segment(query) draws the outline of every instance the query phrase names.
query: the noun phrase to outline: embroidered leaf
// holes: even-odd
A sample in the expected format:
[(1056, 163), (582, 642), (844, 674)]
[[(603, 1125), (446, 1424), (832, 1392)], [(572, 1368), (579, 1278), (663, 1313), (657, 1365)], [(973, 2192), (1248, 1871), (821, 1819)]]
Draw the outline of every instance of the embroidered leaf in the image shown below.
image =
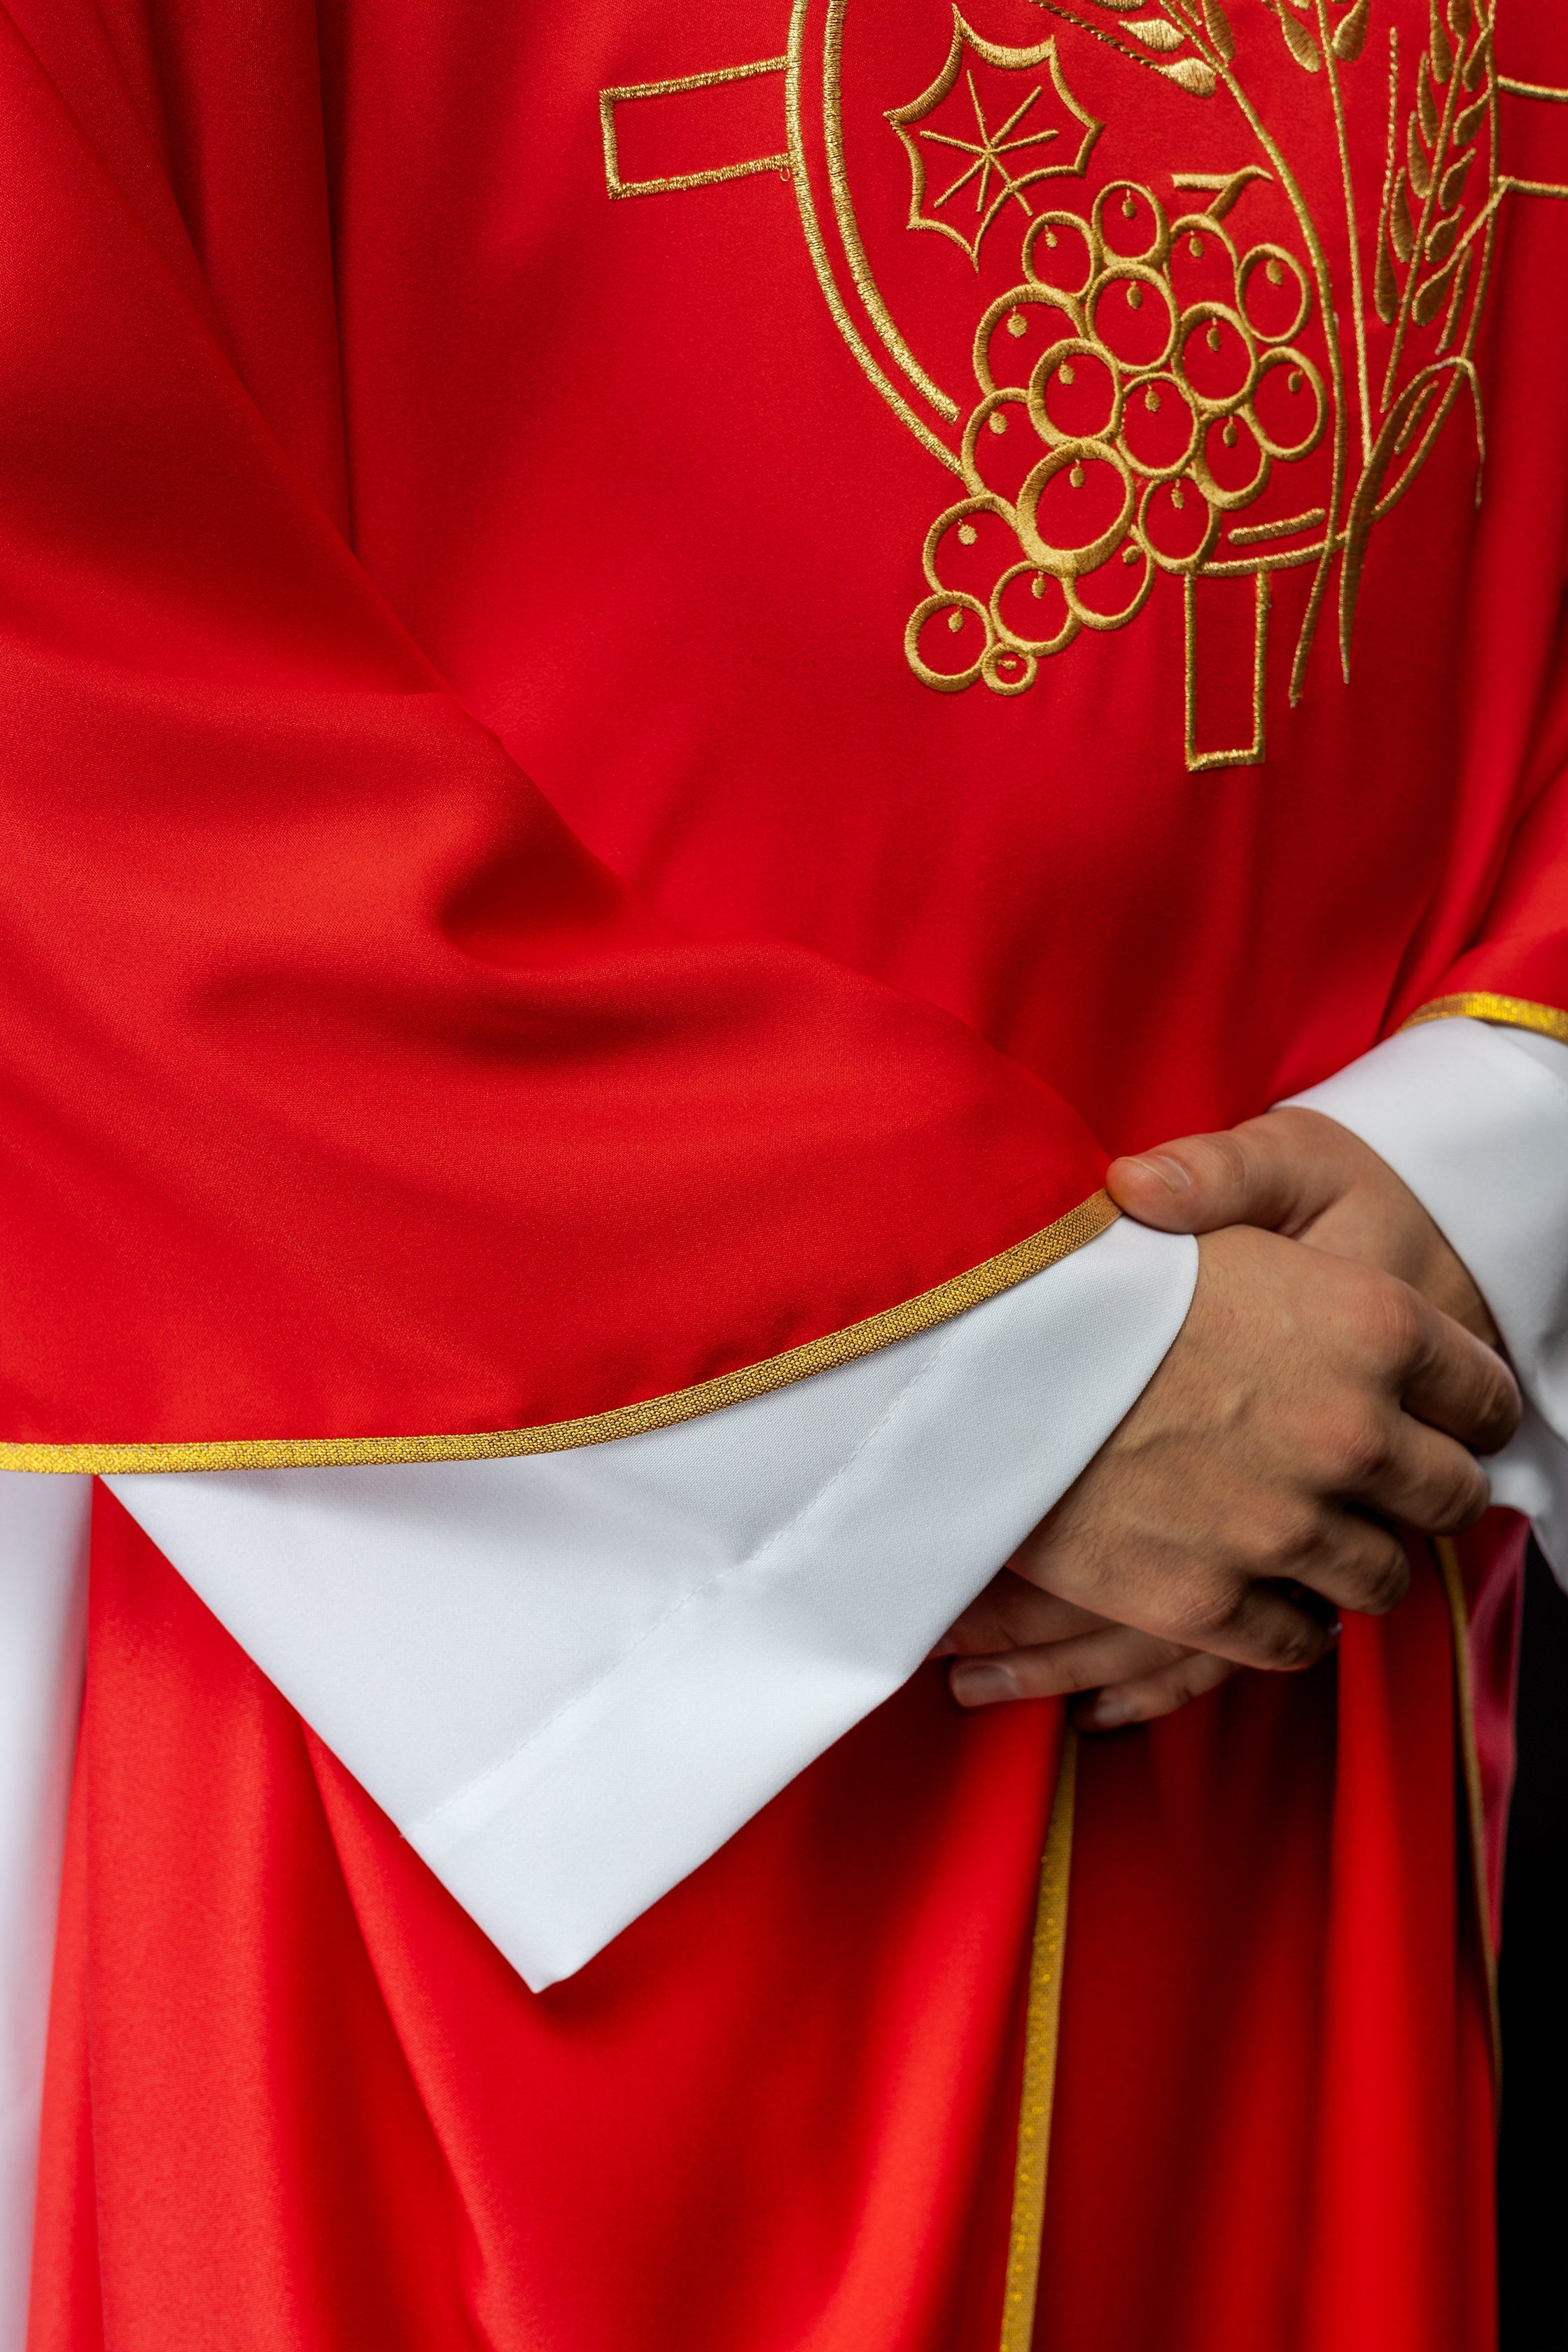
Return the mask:
[(1491, 37), (1489, 27), (1483, 31), (1475, 49), (1463, 68), (1463, 84), (1467, 90), (1474, 91), (1485, 75)]
[(1451, 212), (1459, 203), (1473, 157), (1468, 153), (1452, 165), (1445, 174), (1439, 191), (1439, 205), (1445, 213)]
[(1278, 12), (1280, 27), (1288, 47), (1296, 60), (1305, 70), (1315, 72), (1320, 68), (1321, 60), (1317, 45), (1310, 32), (1280, 8)]
[(1173, 184), (1179, 189), (1201, 192), (1209, 198), (1202, 208), (1214, 222), (1218, 222), (1225, 218), (1247, 186), (1257, 180), (1267, 180), (1271, 176), (1259, 165), (1247, 165), (1231, 173), (1172, 173)]
[(1416, 121), (1414, 113), (1409, 120), (1407, 141), (1408, 162), (1411, 184), (1418, 199), (1424, 202), (1430, 192), (1432, 177), (1431, 167), (1417, 132)]
[(1426, 238), (1426, 257), (1431, 264), (1439, 265), (1447, 259), (1457, 239), (1461, 224), (1461, 215), (1455, 213), (1437, 222)]
[(1390, 240), (1395, 256), (1402, 264), (1408, 264), (1415, 251), (1415, 236), (1404, 180), (1402, 175), (1395, 184), (1390, 209), (1389, 227)]
[(1154, 16), (1146, 17), (1128, 19), (1123, 29), (1136, 37), (1150, 48), (1167, 52), (1182, 46), (1184, 37), (1183, 32), (1163, 16)]
[(1475, 16), (1472, 0), (1448, 0), (1448, 20), (1456, 41), (1462, 45), (1468, 37), (1474, 26)]
[(1436, 144), (1439, 125), (1439, 111), (1430, 77), (1429, 60), (1424, 59), (1417, 81), (1417, 100), (1421, 129), (1428, 148)]
[(1209, 37), (1216, 52), (1223, 61), (1228, 63), (1236, 52), (1234, 33), (1220, 0), (1203, 0), (1204, 16)]
[(1454, 50), (1447, 27), (1439, 12), (1438, 0), (1430, 0), (1430, 36), (1428, 48), (1428, 58), (1433, 74), (1438, 84), (1446, 84), (1453, 68)]
[(1487, 113), (1489, 101), (1488, 96), (1484, 96), (1468, 108), (1456, 120), (1453, 135), (1455, 147), (1459, 148), (1468, 146), (1474, 138)]
[(1342, 18), (1333, 35), (1332, 47), (1336, 59), (1346, 62), (1354, 61), (1360, 55), (1363, 47), (1370, 9), (1370, 0), (1355, 0), (1355, 4), (1345, 16)]
[(1446, 268), (1426, 279), (1417, 291), (1412, 307), (1413, 316), (1417, 326), (1426, 326), (1436, 317), (1450, 286), (1455, 264), (1451, 260)]
[(1194, 95), (1205, 98), (1212, 96), (1217, 85), (1215, 75), (1208, 66), (1196, 58), (1184, 58), (1173, 63), (1159, 66), (1154, 69)]
[(1392, 324), (1397, 313), (1399, 298), (1398, 285), (1387, 245), (1380, 241), (1374, 277), (1374, 303), (1378, 317), (1384, 325)]

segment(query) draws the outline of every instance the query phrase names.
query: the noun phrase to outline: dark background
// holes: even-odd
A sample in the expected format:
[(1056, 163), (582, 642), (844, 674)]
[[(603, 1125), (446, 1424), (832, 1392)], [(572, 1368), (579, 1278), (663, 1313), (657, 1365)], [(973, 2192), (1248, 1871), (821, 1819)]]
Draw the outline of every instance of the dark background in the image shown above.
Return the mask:
[(1519, 1769), (1509, 1836), (1500, 1979), (1504, 2053), (1500, 2171), (1503, 2352), (1568, 2352), (1568, 1600), (1532, 1546), (1529, 1565), (1521, 1660)]

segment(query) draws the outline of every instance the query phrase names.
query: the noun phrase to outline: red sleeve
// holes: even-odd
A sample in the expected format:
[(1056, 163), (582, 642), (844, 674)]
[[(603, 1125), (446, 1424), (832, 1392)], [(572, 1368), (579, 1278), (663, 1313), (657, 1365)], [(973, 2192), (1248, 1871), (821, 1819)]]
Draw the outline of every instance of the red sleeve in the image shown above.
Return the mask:
[[(109, 1466), (152, 1444), (156, 1463), (407, 1457), (562, 1442), (540, 1427), (595, 1415), (574, 1441), (706, 1408), (955, 1311), (1098, 1230), (1101, 1152), (1075, 1115), (1043, 1085), (933, 1006), (770, 940), (696, 946), (668, 933), (582, 848), (495, 740), (460, 709), (356, 563), (288, 422), (287, 352), (272, 347), (268, 425), (224, 345), (174, 205), (132, 126), (119, 154), (6, 18), (0, 50), (6, 226), (0, 270), (1, 1077), (6, 1102), (0, 1254), (0, 1460), (16, 1466)], [(73, 11), (34, 4), (68, 48)]]

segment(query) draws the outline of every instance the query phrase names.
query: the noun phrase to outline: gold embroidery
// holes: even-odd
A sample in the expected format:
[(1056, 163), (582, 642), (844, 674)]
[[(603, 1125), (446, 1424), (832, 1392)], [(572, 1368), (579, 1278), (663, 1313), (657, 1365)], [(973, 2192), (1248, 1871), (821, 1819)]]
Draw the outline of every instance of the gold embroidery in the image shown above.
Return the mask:
[(1256, 526), (1233, 526), (1227, 534), (1229, 541), (1236, 545), (1255, 544), (1296, 535), (1305, 531), (1321, 529), (1327, 519), (1325, 509), (1318, 508), (1297, 516)]
[(1049, 1267), (1105, 1231), (1121, 1213), (1105, 1192), (1100, 1191), (1070, 1212), (998, 1255), (909, 1300), (824, 1337), (740, 1370), (657, 1398), (572, 1420), (497, 1432), (375, 1438), (289, 1439), (106, 1444), (0, 1443), (0, 1470), (117, 1475), (508, 1458), (574, 1449), (673, 1425), (788, 1385), (942, 1324)]
[(1263, 757), (1264, 740), (1268, 622), (1271, 593), (1270, 574), (1260, 568), (1255, 574), (1254, 660), (1252, 694), (1254, 728), (1252, 740), (1247, 747), (1226, 751), (1198, 751), (1195, 740), (1194, 685), (1197, 669), (1195, 646), (1195, 583), (1190, 572), (1184, 581), (1185, 673), (1185, 756), (1187, 768), (1193, 772), (1259, 762)]
[[(876, 329), (898, 366), (947, 422), (956, 421), (958, 404), (940, 390), (919, 364), (894, 323), (872, 276), (854, 210), (843, 153), (841, 99), (839, 84), (843, 17), (847, 0), (830, 0), (825, 58), (825, 128), (829, 181), (836, 217), (855, 288)], [(798, 173), (805, 173), (805, 155), (794, 147)], [(794, 120), (798, 128), (798, 107)]]
[(724, 182), (763, 172), (789, 168), (789, 157), (784, 152), (728, 165), (666, 177), (627, 182), (620, 177), (615, 110), (617, 104), (695, 90), (786, 70), (787, 58), (781, 57), (660, 81), (605, 89), (598, 93), (607, 192), (614, 198), (668, 193)]
[(1058, 2049), (1073, 1829), (1078, 1738), (1070, 1727), (1065, 1732), (1040, 1874), (1029, 1979), (1014, 2194), (999, 2352), (1030, 2352), (1034, 2337)]
[(1532, 83), (1504, 75), (1498, 78), (1498, 86), (1500, 91), (1540, 101), (1568, 104), (1568, 89)]
[(1469, 1645), (1468, 1612), (1461, 1568), (1453, 1542), (1445, 1538), (1433, 1539), (1448, 1609), (1454, 1656), (1456, 1711), (1466, 1804), (1475, 1914), (1487, 1986), (1495, 2087), (1500, 2084), (1502, 2042), (1497, 1960), (1488, 1885), (1485, 1809), (1475, 1712), (1473, 1667)]
[[(951, 693), (981, 679), (1001, 694), (1025, 691), (1044, 657), (1065, 651), (1082, 627), (1121, 629), (1137, 617), (1159, 572), (1181, 578), (1184, 610), (1185, 761), (1192, 770), (1258, 763), (1264, 756), (1269, 572), (1310, 563), (1316, 573), (1292, 663), (1291, 700), (1299, 698), (1332, 564), (1339, 561), (1341, 656), (1345, 668), (1369, 532), (1414, 479), (1462, 387), (1479, 400), (1470, 352), (1479, 323), (1494, 205), (1482, 196), (1465, 223), (1469, 165), (1496, 110), (1490, 30), (1468, 0), (1454, 0), (1455, 33), (1435, 14), (1416, 86), (1446, 96), (1410, 115), (1407, 146), (1423, 176), (1413, 214), (1396, 141), (1400, 84), (1396, 36), (1391, 36), (1390, 134), (1377, 229), (1376, 311), (1393, 334), (1378, 406), (1373, 397), (1358, 205), (1344, 121), (1341, 75), (1362, 56), (1367, 11), (1359, 0), (1313, 0), (1315, 30), (1281, 5), (1279, 26), (1295, 62), (1321, 78), (1333, 121), (1351, 259), (1349, 304), (1359, 463), (1351, 458), (1346, 351), (1322, 238), (1279, 142), (1260, 120), (1236, 72), (1234, 37), (1219, 0), (1172, 0), (1164, 15), (1102, 26), (1055, 0), (1036, 3), (1203, 100), (1226, 91), (1265, 160), (1220, 175), (1171, 171), (1172, 187), (1207, 194), (1207, 204), (1173, 218), (1148, 181), (1113, 183), (1083, 209), (1032, 216), (1021, 236), (1022, 282), (987, 310), (975, 336), (974, 372), (981, 396), (961, 445), (968, 499), (949, 509), (927, 536), (927, 592), (905, 632), (910, 664), (922, 682)], [(1196, 741), (1196, 599), (1200, 581), (1249, 574), (1256, 580), (1252, 743), (1236, 750), (1205, 751)], [(1061, 473), (1067, 436), (1051, 420), (1052, 385), (1071, 382), (1085, 359), (1109, 378), (1110, 396), (1098, 429), (1074, 437), (1067, 460), (1073, 488), (1098, 471), (1100, 514), (1116, 505), (1111, 529), (1086, 525), (1080, 541), (1052, 544), (1039, 526), (1040, 498)], [(1327, 433), (1331, 448), (1330, 502), (1293, 520), (1228, 526), (1220, 553), (1221, 522), (1260, 498), (1277, 467), (1311, 457)], [(990, 346), (999, 318), (1044, 299), (1074, 331), (1041, 354), (1025, 383), (995, 383)], [(1255, 182), (1278, 184), (1300, 233), (1300, 257), (1273, 240), (1241, 249), (1223, 225)], [(952, 578), (950, 531), (973, 545), (981, 502), (1016, 541), (986, 596)], [(1010, 499), (987, 478), (981, 429), (1030, 425), (1047, 452)], [(1225, 300), (1180, 304), (1171, 262), (1184, 246), (1226, 256), (1231, 287)], [(1133, 366), (1101, 329), (1101, 312), (1118, 292), (1129, 303), (1152, 302), (1163, 332)], [(1187, 412), (1179, 453), (1140, 441), (1140, 394), (1151, 411), (1168, 399)], [(1233, 378), (1221, 393), (1197, 384), (1186, 361), (1198, 335), (1228, 358)], [(1066, 614), (1053, 630), (1030, 625), (1017, 598), (1025, 580), (1037, 599), (1055, 583)], [(1258, 272), (1296, 299), (1268, 332), (1249, 293)], [(1091, 601), (1082, 583), (1120, 562), (1134, 572), (1136, 593)], [(1245, 446), (1241, 478), (1222, 486), (1207, 454), (1215, 426), (1228, 447)], [(1310, 322), (1325, 336), (1330, 365), (1326, 382), (1296, 340)], [(1103, 232), (1104, 205), (1113, 194), (1135, 232), (1111, 244)], [(1022, 178), (994, 201), (985, 226), (1004, 200), (1032, 211)], [(1432, 328), (1436, 339), (1401, 376), (1411, 338)], [(1258, 405), (1260, 386), (1276, 404), (1271, 430)], [(942, 622), (959, 643), (948, 650), (931, 629)], [(1299, 422), (1282, 434), (1279, 408), (1295, 409)], [(1057, 497), (1054, 530), (1063, 532), (1066, 503)], [(1064, 242), (1075, 261), (1055, 265)]]
[[(900, 137), (910, 159), (913, 182), (908, 225), (911, 231), (930, 230), (952, 239), (978, 268), (981, 246), (989, 228), (1004, 208), (1016, 202), (1031, 217), (1023, 192), (1032, 185), (1056, 176), (1082, 176), (1102, 124), (1078, 105), (1062, 78), (1053, 37), (1035, 47), (1010, 49), (984, 40), (954, 9), (954, 31), (948, 58), (930, 88), (909, 105), (889, 110), (887, 118)], [(1047, 66), (1058, 98), (1083, 128), (1084, 136), (1072, 161), (1046, 163), (1036, 155), (1029, 168), (1015, 171), (1006, 160), (1054, 142), (1060, 134), (1054, 125), (1028, 122), (1043, 92), (1041, 83), (1026, 92), (998, 127), (989, 127), (972, 68), (964, 75), (974, 137), (929, 128), (927, 119), (942, 106), (959, 80), (966, 52), (994, 67), (1016, 71)], [(951, 149), (954, 173), (926, 212), (930, 144)], [(972, 185), (974, 192), (973, 236), (966, 237), (950, 218), (937, 218), (940, 209)]]
[[(810, 259), (832, 319), (869, 383), (925, 448), (962, 480), (965, 495), (926, 534), (926, 590), (904, 632), (910, 669), (932, 689), (1019, 695), (1086, 628), (1115, 632), (1137, 617), (1163, 573), (1180, 579), (1186, 613), (1185, 740), (1190, 767), (1255, 764), (1264, 758), (1266, 573), (1310, 566), (1313, 576), (1290, 663), (1289, 702), (1299, 703), (1322, 612), (1336, 577), (1341, 664), (1346, 674), (1370, 533), (1412, 485), (1460, 397), (1468, 396), (1484, 459), (1474, 348), (1491, 262), (1496, 210), (1506, 194), (1568, 197), (1568, 187), (1509, 175), (1498, 162), (1498, 92), (1564, 104), (1568, 92), (1498, 75), (1493, 52), (1496, 0), (1433, 0), (1412, 75), (1389, 28), (1387, 138), (1380, 184), (1358, 189), (1346, 129), (1343, 79), (1367, 58), (1371, 0), (1268, 0), (1288, 53), (1308, 77), (1303, 100), (1327, 108), (1339, 164), (1350, 283), (1337, 296), (1321, 233), (1279, 142), (1300, 110), (1286, 110), (1277, 137), (1251, 102), (1225, 0), (1034, 0), (1044, 12), (1199, 101), (1223, 101), (1256, 152), (1222, 174), (1170, 170), (1172, 190), (1205, 199), (1182, 213), (1147, 181), (1113, 184), (1153, 225), (1133, 265), (1098, 234), (1107, 189), (1082, 211), (1043, 215), (1033, 202), (1044, 180), (1083, 178), (1100, 126), (1072, 96), (1058, 40), (1011, 49), (984, 39), (954, 7), (948, 54), (921, 98), (886, 112), (909, 157), (914, 184), (907, 227), (956, 241), (974, 263), (1005, 221), (1020, 221), (1022, 279), (1002, 304), (991, 304), (974, 342), (978, 402), (963, 403), (928, 373), (876, 283), (848, 184), (842, 128), (841, 62), (847, 0), (792, 0), (784, 68), (785, 155), (657, 182), (619, 184), (614, 156), (614, 102), (777, 68), (780, 61), (601, 93), (608, 185), (617, 194), (687, 187), (787, 162)], [(1201, 583), (1238, 576), (1256, 580), (1252, 743), (1239, 751), (1205, 751), (1197, 743), (1194, 605)], [(999, 314), (1047, 300), (1075, 330), (1047, 360), (1111, 364), (1112, 394), (1096, 433), (1053, 436), (1046, 362), (1024, 383), (994, 382), (984, 346)], [(1098, 312), (1108, 287), (1152, 303), (1170, 326), (1163, 362), (1118, 362)], [(1251, 524), (1229, 520), (1261, 497), (1276, 468), (1310, 457), (1327, 437), (1327, 501), (1296, 517)], [(1167, 264), (1181, 237), (1216, 242), (1234, 271), (1226, 300), (1177, 308)], [(1261, 240), (1242, 252), (1222, 226), (1253, 183), (1276, 184), (1293, 215), (1300, 250)], [(806, 55), (813, 9), (824, 10), (820, 122), (839, 255), (830, 247), (817, 205), (804, 125), (816, 102)], [(1140, 458), (1133, 394), (1183, 403), (1191, 425), (1180, 464)], [(984, 516), (1013, 532), (1014, 550), (987, 580), (942, 578), (946, 528), (971, 546)], [(1061, 130), (1042, 118), (1043, 79), (1000, 107), (979, 88), (976, 66), (1018, 77), (1047, 68), (1056, 100), (1084, 133), (1075, 157), (1055, 162)], [(1011, 499), (987, 485), (985, 457), (1008, 430), (1033, 432), (1045, 453)], [(1194, 332), (1233, 351), (1239, 377), (1222, 398), (1201, 394), (1181, 362)], [(1116, 508), (1116, 529), (1062, 530), (1064, 495), (1091, 476)], [(1297, 294), (1295, 320), (1265, 326), (1247, 291), (1258, 272)], [(1059, 236), (1087, 240), (1089, 265), (1070, 286), (1049, 276), (1048, 249)], [(1205, 454), (1211, 430), (1257, 460), (1250, 474), (1222, 485)], [(1296, 421), (1270, 434), (1256, 405), (1259, 385), (1279, 402)], [(1307, 327), (1324, 338), (1325, 373), (1294, 342)], [(951, 158), (952, 174), (933, 195), (927, 180), (934, 153)], [(907, 394), (878, 358), (862, 318), (910, 388)], [(1374, 383), (1373, 334), (1388, 338)], [(1041, 501), (1051, 507), (1058, 539), (1041, 526)], [(934, 120), (952, 100), (959, 119)]]
[[(1497, 83), (1500, 91), (1539, 102), (1568, 105), (1568, 89), (1532, 83), (1507, 76), (1499, 76)], [(1568, 184), (1527, 180), (1505, 174), (1500, 182), (1499, 194), (1513, 193), (1568, 200)]]
[(961, 468), (941, 438), (910, 404), (879, 365), (853, 321), (838, 287), (816, 207), (805, 152), (803, 124), (805, 24), (809, 0), (794, 0), (791, 16), (785, 93), (786, 136), (797, 206), (813, 268), (830, 313), (850, 352), (875, 389), (928, 450), (955, 473)]
[(1447, 1017), (1467, 1016), (1497, 1024), (1520, 1027), (1568, 1044), (1568, 1011), (1510, 996), (1483, 992), (1467, 992), (1434, 1000), (1423, 1005), (1402, 1025), (1406, 1029)]

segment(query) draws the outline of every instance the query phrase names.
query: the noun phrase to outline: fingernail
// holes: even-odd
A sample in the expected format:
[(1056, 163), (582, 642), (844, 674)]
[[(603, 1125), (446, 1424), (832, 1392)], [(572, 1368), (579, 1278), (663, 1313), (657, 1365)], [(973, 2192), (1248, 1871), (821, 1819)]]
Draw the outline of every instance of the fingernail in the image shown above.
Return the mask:
[(1154, 1152), (1136, 1156), (1136, 1163), (1143, 1166), (1154, 1172), (1170, 1191), (1176, 1192), (1189, 1188), (1192, 1181), (1191, 1172), (1184, 1163), (1170, 1155)]
[(1010, 1669), (997, 1663), (980, 1661), (959, 1662), (951, 1671), (951, 1686), (959, 1703), (967, 1706), (985, 1706), (1016, 1696), (1015, 1681)]
[(1108, 1696), (1098, 1698), (1089, 1712), (1087, 1721), (1092, 1728), (1105, 1729), (1119, 1727), (1132, 1719), (1131, 1710), (1121, 1700)]

